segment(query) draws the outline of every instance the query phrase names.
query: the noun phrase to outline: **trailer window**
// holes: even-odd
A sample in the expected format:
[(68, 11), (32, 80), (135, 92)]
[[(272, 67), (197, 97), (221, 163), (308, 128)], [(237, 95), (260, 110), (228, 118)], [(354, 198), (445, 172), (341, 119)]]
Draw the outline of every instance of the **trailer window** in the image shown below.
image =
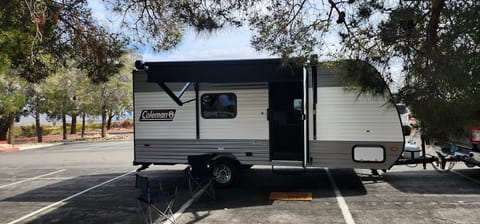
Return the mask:
[(303, 104), (302, 99), (294, 99), (293, 102), (293, 106), (295, 111), (301, 111), (299, 112), (303, 111)]
[(203, 118), (210, 119), (222, 119), (235, 118), (237, 113), (237, 108), (236, 95), (232, 93), (217, 93), (213, 94), (203, 94), (201, 97), (201, 113)]
[(401, 114), (409, 113), (408, 112), (408, 111), (406, 107), (407, 106), (401, 105), (397, 105), (398, 112)]

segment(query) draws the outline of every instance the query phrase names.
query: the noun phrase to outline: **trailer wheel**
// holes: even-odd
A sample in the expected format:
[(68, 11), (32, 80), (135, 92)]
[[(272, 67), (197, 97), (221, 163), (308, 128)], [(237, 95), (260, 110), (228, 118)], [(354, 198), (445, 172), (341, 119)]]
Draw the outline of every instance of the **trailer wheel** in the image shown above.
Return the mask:
[(239, 176), (238, 168), (237, 164), (233, 161), (228, 159), (221, 159), (214, 161), (213, 166), (212, 173), (214, 177), (215, 183), (217, 187), (224, 188), (229, 187), (234, 185), (238, 182)]

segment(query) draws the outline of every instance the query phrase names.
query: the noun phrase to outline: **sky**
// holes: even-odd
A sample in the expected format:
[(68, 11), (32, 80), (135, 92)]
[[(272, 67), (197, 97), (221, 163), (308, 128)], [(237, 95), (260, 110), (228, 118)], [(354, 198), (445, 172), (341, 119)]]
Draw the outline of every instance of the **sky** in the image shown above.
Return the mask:
[[(273, 57), (267, 52), (256, 52), (250, 45), (250, 39), (253, 34), (246, 26), (242, 28), (227, 28), (208, 34), (203, 33), (199, 34), (191, 30), (187, 30), (181, 43), (175, 48), (168, 51), (156, 52), (148, 47), (144, 47), (140, 48), (141, 59), (145, 61), (159, 61), (204, 60), (229, 59), (243, 59), (264, 58)], [(119, 16), (115, 16), (106, 9), (101, 0), (87, 0), (93, 11), (93, 17), (102, 24), (119, 29), (119, 25), (114, 25), (120, 23), (121, 19)], [(320, 60), (333, 60), (327, 56), (333, 54), (338, 47), (339, 40), (336, 34), (327, 36), (325, 41), (327, 44), (321, 49)], [(391, 66), (391, 70), (393, 77), (396, 82), (391, 86), (394, 91), (401, 85), (401, 63), (396, 63)]]
[(258, 58), (263, 58), (270, 57), (268, 53), (264, 53), (256, 52), (250, 45), (251, 32), (247, 28), (238, 29), (229, 28), (210, 34), (198, 34), (194, 32), (188, 31), (180, 44), (174, 49), (166, 52), (158, 53), (151, 51), (146, 51), (142, 54), (145, 61), (154, 60), (184, 60), (207, 59), (225, 59)]
[[(147, 47), (140, 49), (140, 53), (145, 61), (161, 61), (184, 60), (196, 60), (207, 59), (211, 60), (218, 59), (230, 59), (261, 58), (272, 57), (267, 53), (256, 52), (250, 45), (249, 41), (252, 34), (248, 28), (234, 29), (236, 28), (228, 28), (209, 34), (199, 34), (188, 29), (181, 43), (174, 50), (159, 52), (155, 52)], [(87, 0), (93, 11), (93, 17), (102, 24), (103, 23), (115, 27), (116, 25), (111, 23), (118, 23), (121, 18), (116, 18), (109, 13), (100, 0)]]

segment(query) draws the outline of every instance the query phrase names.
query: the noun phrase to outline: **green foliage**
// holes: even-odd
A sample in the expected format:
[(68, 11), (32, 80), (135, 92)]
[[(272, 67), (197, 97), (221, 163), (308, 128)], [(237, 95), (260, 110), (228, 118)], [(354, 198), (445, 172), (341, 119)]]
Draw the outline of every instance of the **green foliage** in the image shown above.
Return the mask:
[(18, 114), (21, 113), (25, 105), (26, 99), (23, 88), (23, 80), (11, 73), (13, 71), (7, 71), (7, 73), (0, 73), (0, 140), (5, 140), (7, 136), (7, 132), (11, 129), (10, 128)]
[(113, 75), (117, 74), (124, 65), (120, 59), (123, 55), (127, 53), (126, 48), (127, 40), (122, 38), (118, 35), (109, 33), (104, 29), (100, 27), (93, 28), (86, 34), (86, 38), (82, 40), (77, 44), (80, 46), (80, 57), (77, 59), (79, 68), (86, 72), (91, 81), (96, 84), (106, 83)]
[(107, 110), (107, 114), (119, 117), (125, 113), (129, 113), (133, 111), (133, 87), (131, 71), (134, 69), (132, 63), (127, 63), (134, 60), (134, 54), (125, 54), (121, 59), (121, 63), (128, 64), (129, 66), (124, 67), (107, 82), (100, 88), (104, 88), (104, 90), (100, 92), (103, 93), (103, 100), (100, 101), (104, 103), (103, 107)]
[[(35, 125), (32, 125), (28, 126), (24, 126), (16, 127), (14, 130), (14, 134), (16, 138), (23, 137), (36, 137), (36, 129)], [(56, 134), (56, 133), (52, 131), (53, 130), (45, 127), (42, 127), (41, 126), (43, 135), (49, 135)]]
[(76, 83), (71, 79), (70, 74), (71, 70), (68, 68), (64, 68), (63, 70), (56, 74), (49, 77), (46, 81), (46, 85), (50, 87), (46, 92), (47, 99), (43, 106), (45, 112), (50, 119), (60, 120), (63, 116), (69, 114), (76, 109), (73, 100), (74, 92), (76, 88)]
[(238, 26), (245, 22), (242, 18), (238, 18), (242, 11), (246, 11), (249, 7), (254, 5), (255, 1), (251, 0), (245, 1), (230, 0), (220, 1), (191, 0), (189, 1), (135, 1), (113, 0), (102, 0), (107, 3), (109, 8), (123, 17), (123, 28), (129, 29), (133, 31), (135, 41), (147, 46), (150, 46), (157, 50), (166, 50), (171, 49), (177, 46), (183, 38), (183, 34), (188, 26), (192, 27), (199, 32), (211, 32), (229, 25)]
[(114, 129), (132, 129), (133, 127), (133, 119), (127, 119), (123, 121), (112, 122), (112, 124), (111, 128)]
[[(51, 0), (31, 1), (5, 0), (0, 2), (0, 58), (0, 88), (4, 91), (0, 92), (0, 133), (3, 137), (15, 117), (22, 113), (26, 103), (27, 112), (35, 116), (39, 113), (46, 113), (50, 119), (57, 120), (69, 113), (99, 114), (99, 99), (91, 96), (99, 88), (90, 82), (97, 84), (106, 82), (124, 67), (120, 59), (124, 54), (127, 41), (118, 34), (110, 33), (93, 22), (90, 10), (87, 6), (87, 0), (75, 0), (55, 1)], [(123, 109), (128, 108), (123, 99), (120, 104)], [(86, 76), (73, 67), (81, 67)], [(127, 97), (131, 95), (121, 93), (121, 97)], [(9, 79), (2, 77), (8, 73)], [(117, 88), (119, 84), (111, 88)]]
[[(36, 137), (35, 125), (30, 125), (28, 126), (22, 126), (14, 128), (14, 134), (16, 138)], [(45, 125), (41, 127), (44, 136), (51, 135), (62, 135), (62, 126), (55, 126)], [(129, 129), (133, 128), (133, 122), (130, 118), (121, 122), (113, 122), (111, 126), (115, 129), (119, 129), (121, 128), (125, 129)], [(87, 133), (90, 132), (99, 132), (101, 129), (101, 123), (87, 123), (85, 128)], [(81, 127), (77, 125), (77, 133), (81, 132)], [(68, 123), (67, 125), (69, 128), (70, 126)]]
[(0, 66), (1, 67), (10, 67), (18, 71), (18, 75), (30, 82), (37, 82), (43, 79), (49, 75), (53, 69), (51, 65), (55, 62), (50, 55), (56, 49), (55, 44), (59, 37), (56, 34), (56, 21), (53, 15), (58, 14), (59, 9), (54, 1), (34, 1), (33, 3), (21, 2), (13, 0), (7, 0), (2, 3), (3, 7), (0, 11), (0, 29), (2, 33), (0, 36), (0, 45), (3, 50), (0, 54), (0, 62), (7, 63)]
[(8, 75), (0, 73), (0, 116), (4, 114), (12, 112), (12, 113), (16, 113), (21, 111), (25, 105), (25, 101), (26, 99), (23, 88), (23, 80), (18, 78), (13, 75)]
[(480, 108), (478, 104), (480, 76), (480, 21), (478, 15), (480, 8), (480, 2), (476, 1), (421, 1), (401, 2), (387, 9), (384, 3), (363, 2), (357, 1), (360, 6), (372, 12), (380, 12), (384, 14), (386, 19), (375, 23), (372, 16), (362, 17), (352, 13), (352, 21), (357, 19), (358, 23), (343, 40), (346, 52), (350, 52), (388, 68), (394, 59), (403, 63), (404, 85), (398, 94), (399, 98), (410, 107), (419, 124), (422, 133), (431, 139), (442, 141), (449, 141), (468, 136), (472, 126), (479, 125)]

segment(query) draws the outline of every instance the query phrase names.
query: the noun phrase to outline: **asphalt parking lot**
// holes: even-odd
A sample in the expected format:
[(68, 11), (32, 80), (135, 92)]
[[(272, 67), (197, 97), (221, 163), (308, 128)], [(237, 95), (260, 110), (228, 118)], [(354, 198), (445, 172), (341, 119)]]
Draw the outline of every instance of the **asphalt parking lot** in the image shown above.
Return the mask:
[[(299, 175), (285, 175), (271, 174), (271, 167), (255, 167), (244, 172), (239, 186), (228, 189), (216, 189), (216, 201), (204, 196), (187, 207), (185, 204), (190, 201), (186, 179), (183, 173), (184, 165), (170, 166), (154, 166), (141, 173), (147, 176), (178, 185), (180, 190), (174, 208), (179, 216), (176, 223), (438, 223), (478, 223), (480, 219), (480, 168), (468, 168), (458, 163), (453, 172), (442, 174), (435, 171), (429, 166), (427, 170), (402, 166), (396, 167), (380, 177), (371, 176), (369, 170), (337, 169), (309, 169), (307, 173)], [(133, 144), (130, 140), (117, 142), (79, 143), (68, 144), (46, 148), (0, 154), (0, 223), (140, 223), (140, 216), (138, 210), (134, 185), (135, 173), (132, 164)], [(269, 194), (276, 191), (287, 192), (312, 192), (313, 201), (269, 201)]]

